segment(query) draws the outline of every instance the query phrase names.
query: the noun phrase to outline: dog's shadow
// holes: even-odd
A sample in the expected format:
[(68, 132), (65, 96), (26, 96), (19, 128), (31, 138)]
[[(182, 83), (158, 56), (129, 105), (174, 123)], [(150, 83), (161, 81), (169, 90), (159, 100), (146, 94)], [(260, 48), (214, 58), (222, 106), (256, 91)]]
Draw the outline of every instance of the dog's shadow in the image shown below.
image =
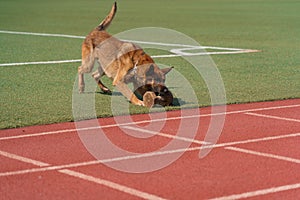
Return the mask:
[[(188, 104), (187, 102), (180, 98), (174, 97), (172, 103), (173, 104), (169, 106), (173, 107), (172, 106), (176, 107), (180, 107), (180, 106)], [(111, 93), (106, 93), (101, 91), (97, 91), (93, 93), (97, 94), (111, 96), (123, 96), (121, 92), (117, 92), (115, 91)], [(142, 98), (139, 94), (138, 97), (140, 99)], [(91, 94), (93, 92), (86, 92)]]
[(123, 95), (119, 92), (112, 92), (110, 93), (101, 91), (97, 91), (94, 93), (108, 96), (121, 96)]
[(172, 106), (180, 107), (181, 106), (185, 104), (186, 104), (186, 102), (179, 98), (173, 98)]

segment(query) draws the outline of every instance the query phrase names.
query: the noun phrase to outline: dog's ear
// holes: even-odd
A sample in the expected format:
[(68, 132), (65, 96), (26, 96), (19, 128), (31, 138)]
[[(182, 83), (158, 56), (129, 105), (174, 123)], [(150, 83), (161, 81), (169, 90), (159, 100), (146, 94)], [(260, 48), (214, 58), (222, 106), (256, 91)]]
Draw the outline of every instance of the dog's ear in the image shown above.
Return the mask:
[(172, 65), (171, 67), (162, 69), (161, 70), (164, 74), (165, 75), (171, 71), (174, 67)]
[(155, 69), (153, 64), (151, 64), (147, 72), (146, 71), (146, 76), (149, 77), (153, 76), (155, 72), (154, 71)]

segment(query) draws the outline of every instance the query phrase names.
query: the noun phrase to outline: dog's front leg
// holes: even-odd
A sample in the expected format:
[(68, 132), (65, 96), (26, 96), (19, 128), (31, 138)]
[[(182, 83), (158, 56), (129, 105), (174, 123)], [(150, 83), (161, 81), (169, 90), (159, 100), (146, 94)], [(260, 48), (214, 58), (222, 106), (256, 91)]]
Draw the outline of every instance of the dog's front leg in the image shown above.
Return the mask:
[(143, 101), (139, 100), (135, 95), (124, 82), (120, 81), (122, 82), (119, 82), (116, 86), (119, 91), (129, 100), (132, 104), (141, 106), (145, 106)]

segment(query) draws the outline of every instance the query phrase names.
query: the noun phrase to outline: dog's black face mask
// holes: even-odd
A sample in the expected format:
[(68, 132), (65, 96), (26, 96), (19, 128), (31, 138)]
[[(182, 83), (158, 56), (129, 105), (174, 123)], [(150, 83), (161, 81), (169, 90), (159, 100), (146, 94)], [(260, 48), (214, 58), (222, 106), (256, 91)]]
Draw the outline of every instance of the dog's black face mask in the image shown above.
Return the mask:
[(162, 95), (167, 92), (168, 92), (168, 88), (165, 85), (165, 77), (166, 75), (173, 67), (163, 69), (159, 69), (155, 64), (152, 64), (148, 66), (140, 66), (135, 68), (137, 69), (132, 69), (126, 76), (125, 78), (125, 82), (133, 82), (134, 86), (135, 89), (138, 94), (142, 96), (145, 92), (149, 91), (153, 91), (158, 96)]

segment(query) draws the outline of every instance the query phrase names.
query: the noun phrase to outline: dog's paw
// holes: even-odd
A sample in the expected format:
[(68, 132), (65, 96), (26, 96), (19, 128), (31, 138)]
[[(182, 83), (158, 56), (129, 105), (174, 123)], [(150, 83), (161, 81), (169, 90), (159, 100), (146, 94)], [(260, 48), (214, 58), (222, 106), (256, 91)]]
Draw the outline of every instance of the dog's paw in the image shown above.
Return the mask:
[(144, 102), (139, 100), (137, 104), (135, 105), (144, 106), (145, 106)]
[(108, 94), (111, 95), (112, 93), (112, 91), (110, 89), (106, 88), (101, 88), (101, 89), (104, 94)]
[(79, 89), (79, 93), (81, 93), (79, 94), (84, 93), (84, 88), (85, 90), (84, 86), (80, 86)]
[(138, 100), (134, 102), (131, 103), (138, 106), (145, 106), (144, 102), (140, 100)]
[(133, 105), (144, 106), (145, 106), (144, 102), (140, 100), (134, 95), (133, 94), (130, 100), (130, 101)]

